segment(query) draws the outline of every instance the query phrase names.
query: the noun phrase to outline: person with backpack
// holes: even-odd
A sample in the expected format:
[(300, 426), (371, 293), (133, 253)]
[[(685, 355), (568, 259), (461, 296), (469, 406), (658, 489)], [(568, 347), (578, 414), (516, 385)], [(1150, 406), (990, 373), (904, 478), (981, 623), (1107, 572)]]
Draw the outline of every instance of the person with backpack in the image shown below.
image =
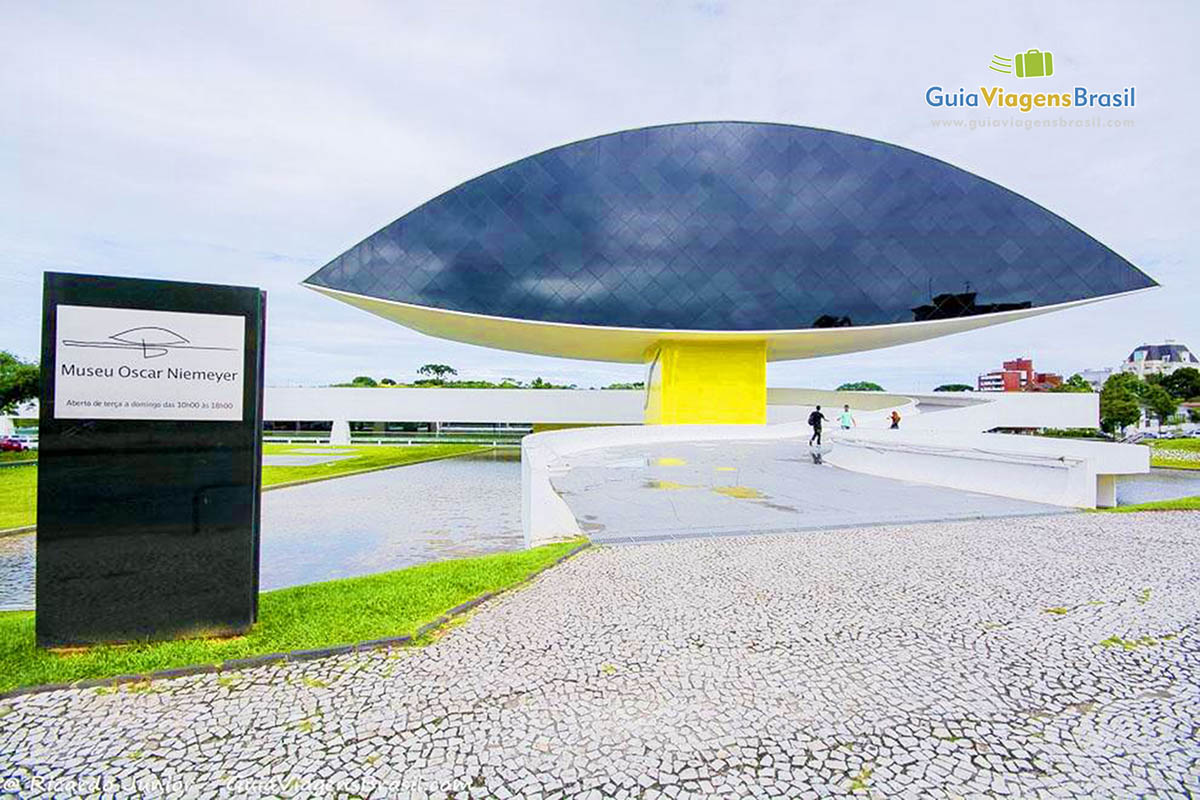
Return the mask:
[(826, 418), (821, 411), (821, 406), (817, 405), (814, 411), (809, 414), (808, 423), (814, 430), (809, 442), (810, 446), (814, 444), (821, 445), (822, 426)]

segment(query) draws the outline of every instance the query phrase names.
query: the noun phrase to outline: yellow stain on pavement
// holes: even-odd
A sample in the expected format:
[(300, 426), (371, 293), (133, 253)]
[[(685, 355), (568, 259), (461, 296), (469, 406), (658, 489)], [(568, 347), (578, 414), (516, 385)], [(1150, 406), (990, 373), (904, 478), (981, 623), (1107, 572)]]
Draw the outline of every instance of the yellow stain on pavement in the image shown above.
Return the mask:
[(741, 499), (760, 499), (764, 497), (761, 492), (753, 488), (740, 486), (729, 486), (725, 487), (714, 487), (713, 491), (726, 496)]
[(679, 483), (673, 481), (655, 480), (646, 481), (645, 487), (648, 488), (664, 490), (675, 490), (697, 488), (697, 487)]
[(663, 457), (657, 459), (657, 465), (662, 466), (682, 466), (687, 464), (685, 459), (673, 457)]

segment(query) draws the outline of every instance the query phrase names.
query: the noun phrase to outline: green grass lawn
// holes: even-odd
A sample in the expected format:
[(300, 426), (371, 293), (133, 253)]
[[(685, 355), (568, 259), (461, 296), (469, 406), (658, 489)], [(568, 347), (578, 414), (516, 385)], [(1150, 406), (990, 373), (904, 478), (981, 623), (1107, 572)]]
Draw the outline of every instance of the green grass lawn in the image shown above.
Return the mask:
[(585, 541), (581, 539), (517, 552), (438, 562), (397, 571), (261, 593), (258, 622), (246, 636), (223, 639), (202, 639), (96, 647), (78, 652), (56, 653), (35, 648), (34, 612), (0, 612), (0, 692), (17, 687), (150, 672), (165, 669), (289, 651), (319, 648), (412, 634), (453, 607), (488, 592), (505, 589), (554, 562)]
[(0, 467), (0, 530), (17, 527), (22, 527), (33, 524), (36, 514), (36, 500), (37, 466), (32, 465)]
[(1132, 505), (1101, 509), (1100, 511), (1117, 513), (1143, 511), (1166, 511), (1189, 510), (1200, 511), (1200, 496), (1196, 496), (1160, 501), (1155, 501)]
[(37, 460), (37, 450), (28, 450), (19, 452), (9, 451), (0, 452), (0, 464), (8, 462), (19, 462)]
[(1155, 440), (1151, 442), (1152, 453), (1151, 460), (1153, 466), (1189, 469), (1200, 469), (1200, 439), (1189, 438), (1187, 439)]
[[(264, 454), (285, 454), (300, 450), (322, 449), (354, 450), (353, 457), (314, 466), (263, 466), (263, 483), (265, 487), (298, 481), (308, 481), (339, 477), (353, 473), (402, 465), (484, 451), (491, 448), (474, 445), (375, 446), (343, 446), (331, 447), (307, 444), (269, 444), (264, 444)], [(0, 530), (34, 525), (36, 521), (36, 494), (37, 464), (21, 466), (0, 467)]]
[(355, 453), (353, 457), (311, 466), (263, 466), (263, 487), (298, 481), (303, 481), (336, 477), (351, 473), (413, 463), (483, 451), (490, 448), (476, 445), (451, 444), (411, 445), (327, 446), (265, 443), (263, 447), (264, 456), (289, 454), (299, 450), (351, 450)]

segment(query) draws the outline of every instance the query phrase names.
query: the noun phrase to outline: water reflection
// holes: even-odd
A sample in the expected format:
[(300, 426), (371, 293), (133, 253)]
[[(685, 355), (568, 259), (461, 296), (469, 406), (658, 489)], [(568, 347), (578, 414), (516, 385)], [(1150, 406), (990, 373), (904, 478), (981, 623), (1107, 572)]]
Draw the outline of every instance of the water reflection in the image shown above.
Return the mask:
[[(519, 451), (513, 450), (478, 454), (271, 491), (263, 496), (262, 589), (270, 589), (397, 569), (431, 561), (521, 548)], [(33, 608), (35, 536), (0, 537), (0, 610)], [(1153, 469), (1149, 475), (1122, 476), (1116, 495), (1120, 505), (1200, 495), (1200, 471)]]
[(1121, 476), (1118, 481), (1117, 490), (1117, 505), (1131, 505), (1155, 501), (1175, 499), (1185, 497), (1200, 496), (1200, 470), (1185, 470), (1154, 468), (1149, 474)]
[(1032, 307), (1032, 300), (1003, 303), (976, 303), (977, 292), (967, 291), (959, 293), (946, 293), (935, 295), (930, 303), (912, 309), (914, 321), (924, 321), (956, 318), (1016, 310), (1028, 309)]
[[(369, 473), (267, 492), (263, 495), (261, 585), (264, 590), (386, 571), (443, 559), (523, 548), (520, 518), (520, 452), (512, 448)], [(0, 610), (33, 608), (35, 541), (34, 535), (0, 538)]]
[(33, 607), (34, 583), (35, 536), (30, 534), (16, 536), (0, 537), (0, 610), (28, 609)]
[(519, 450), (477, 454), (277, 490), (264, 494), (261, 585), (264, 590), (392, 570), (419, 563), (521, 548)]

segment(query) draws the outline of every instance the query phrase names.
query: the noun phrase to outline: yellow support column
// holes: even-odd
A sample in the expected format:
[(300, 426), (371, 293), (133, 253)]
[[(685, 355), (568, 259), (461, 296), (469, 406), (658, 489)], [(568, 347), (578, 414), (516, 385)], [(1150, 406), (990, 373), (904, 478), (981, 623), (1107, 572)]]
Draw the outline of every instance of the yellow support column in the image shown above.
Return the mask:
[(645, 424), (766, 424), (766, 342), (762, 341), (728, 343), (720, 342), (665, 341), (646, 353), (650, 368), (647, 380)]

